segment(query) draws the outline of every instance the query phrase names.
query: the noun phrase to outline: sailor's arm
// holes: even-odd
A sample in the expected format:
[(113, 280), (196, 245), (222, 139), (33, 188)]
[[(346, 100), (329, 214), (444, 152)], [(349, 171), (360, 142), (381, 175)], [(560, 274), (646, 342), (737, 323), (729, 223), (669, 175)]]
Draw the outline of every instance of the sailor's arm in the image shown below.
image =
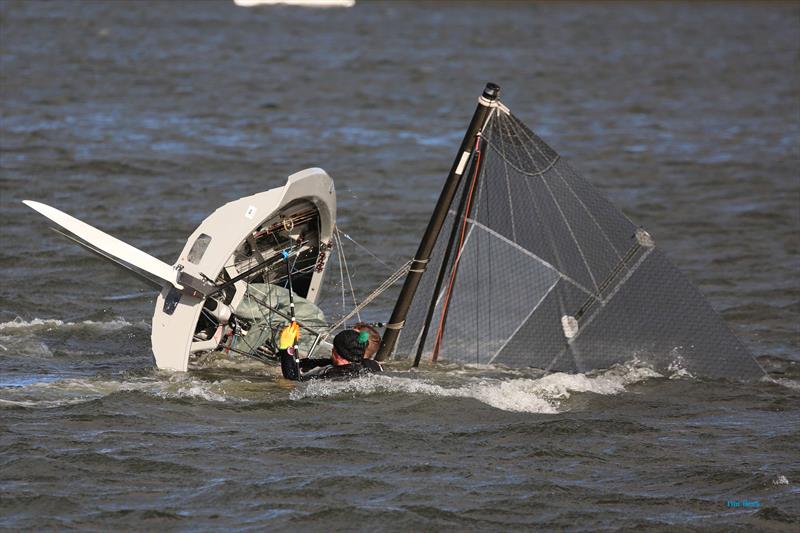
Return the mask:
[(301, 377), (299, 368), (294, 356), (289, 354), (287, 350), (279, 350), (278, 354), (280, 358), (281, 369), (283, 377), (286, 379), (299, 381)]
[(300, 380), (301, 376), (295, 352), (297, 339), (299, 338), (299, 326), (293, 321), (290, 325), (286, 326), (280, 333), (278, 344), (278, 354), (280, 358), (282, 374), (284, 378), (292, 380)]

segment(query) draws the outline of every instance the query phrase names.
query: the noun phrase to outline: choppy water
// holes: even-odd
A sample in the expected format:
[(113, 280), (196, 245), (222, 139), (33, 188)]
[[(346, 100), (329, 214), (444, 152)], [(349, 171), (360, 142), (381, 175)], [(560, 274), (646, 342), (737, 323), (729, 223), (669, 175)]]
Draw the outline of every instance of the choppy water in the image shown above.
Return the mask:
[[(0, 529), (310, 529), (464, 530), (649, 528), (653, 529), (790, 530), (800, 522), (800, 179), (800, 10), (796, 4), (672, 5), (361, 2), (350, 10), (244, 9), (227, 2), (2, 2), (0, 6), (0, 269)], [(252, 361), (208, 358), (199, 370), (184, 374), (159, 373), (150, 368), (149, 321), (155, 296), (126, 276), (49, 232), (40, 217), (19, 203), (29, 197), (58, 207), (171, 262), (196, 224), (223, 202), (279, 185), (288, 174), (307, 166), (323, 166), (338, 183), (341, 226), (392, 265), (410, 257), (484, 82), (502, 84), (504, 101), (658, 239), (771, 372), (769, 379), (745, 384), (661, 375), (633, 364), (589, 375), (542, 375), (534, 371), (442, 366), (411, 371), (403, 361), (390, 364), (387, 374), (343, 383), (287, 384), (271, 368)], [(357, 289), (367, 291), (385, 278), (386, 269), (363, 256), (354, 258)], [(371, 310), (370, 318), (385, 319), (392, 303), (388, 297)]]

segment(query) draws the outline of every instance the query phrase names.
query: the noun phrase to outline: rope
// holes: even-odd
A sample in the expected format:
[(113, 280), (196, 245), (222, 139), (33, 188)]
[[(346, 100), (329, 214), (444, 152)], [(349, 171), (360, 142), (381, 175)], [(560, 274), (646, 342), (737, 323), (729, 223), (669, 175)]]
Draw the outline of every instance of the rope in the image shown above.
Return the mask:
[[(338, 245), (340, 252), (341, 262), (344, 266), (345, 271), (347, 276), (347, 280), (350, 290), (351, 296), (353, 301), (353, 305), (357, 308), (358, 304), (355, 293), (349, 269), (341, 240), (336, 233), (335, 238)], [(358, 320), (361, 321), (360, 313), (357, 310)], [(344, 287), (343, 279), (342, 282)]]
[(413, 261), (409, 260), (389, 277), (371, 293), (347, 315), (345, 316), (336, 323), (329, 327), (327, 332), (322, 337), (327, 338), (331, 332), (339, 328), (368, 305), (376, 298), (399, 280), (406, 275)]
[(336, 251), (340, 258), (338, 262), (339, 266), (340, 274), (340, 281), (342, 293), (342, 302), (341, 309), (344, 314), (346, 307), (345, 298), (346, 300), (345, 292), (344, 279), (344, 275), (342, 265), (340, 245), (340, 242), (335, 233), (334, 235), (334, 243), (336, 247)]
[(350, 241), (369, 255), (378, 262), (386, 267), (391, 271), (393, 267), (388, 264), (382, 260), (376, 255), (364, 246), (357, 242), (348, 234), (340, 230), (337, 225), (336, 232)]
[[(289, 304), (290, 311), (291, 323), (292, 327), (296, 322), (295, 311), (295, 305), (293, 296), (292, 277), (292, 267), (289, 262), (289, 258), (290, 256), (288, 248), (282, 254), (286, 263), (287, 273), (288, 291), (290, 306)], [(295, 365), (299, 365), (299, 353), (297, 341), (297, 337), (295, 337), (290, 354), (294, 359)]]

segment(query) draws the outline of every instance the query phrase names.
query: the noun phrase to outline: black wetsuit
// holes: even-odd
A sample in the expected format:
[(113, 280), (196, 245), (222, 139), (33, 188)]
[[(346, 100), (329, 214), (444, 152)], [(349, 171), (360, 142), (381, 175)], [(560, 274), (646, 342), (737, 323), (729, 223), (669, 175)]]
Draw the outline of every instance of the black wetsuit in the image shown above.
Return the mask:
[(383, 371), (381, 365), (375, 361), (367, 359), (345, 365), (333, 365), (331, 359), (317, 359), (305, 358), (299, 360), (299, 365), (295, 362), (294, 357), (288, 354), (286, 350), (279, 351), (283, 377), (287, 379), (302, 381), (314, 379), (349, 378), (368, 373), (378, 373)]

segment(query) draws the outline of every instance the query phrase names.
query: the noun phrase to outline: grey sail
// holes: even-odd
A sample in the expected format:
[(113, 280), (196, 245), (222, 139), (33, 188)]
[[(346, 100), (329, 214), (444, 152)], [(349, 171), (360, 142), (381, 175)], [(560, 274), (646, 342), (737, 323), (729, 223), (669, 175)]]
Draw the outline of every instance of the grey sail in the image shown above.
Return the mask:
[(543, 368), (552, 371), (585, 372), (636, 359), (663, 373), (682, 369), (696, 376), (747, 379), (765, 375), (760, 366), (696, 288), (671, 264), (648, 233), (639, 229), (541, 139), (502, 107), (497, 105), (482, 132), (478, 150), (474, 151), (415, 297), (398, 344), (398, 354), (416, 354), (455, 362)]

